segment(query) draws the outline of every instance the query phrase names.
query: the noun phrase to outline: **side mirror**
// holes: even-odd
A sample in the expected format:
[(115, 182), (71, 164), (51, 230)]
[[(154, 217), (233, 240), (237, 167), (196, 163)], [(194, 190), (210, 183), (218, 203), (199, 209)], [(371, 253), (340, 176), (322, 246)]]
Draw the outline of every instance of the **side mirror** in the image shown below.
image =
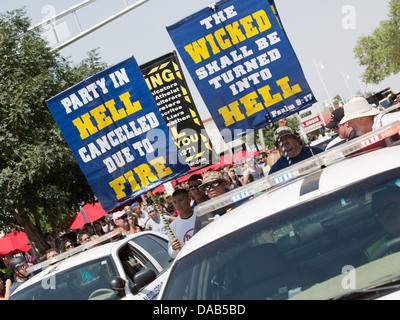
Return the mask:
[(109, 282), (109, 285), (111, 289), (118, 292), (123, 291), (124, 291), (126, 283), (127, 282), (120, 277), (118, 276), (114, 276), (116, 277), (112, 277)]
[(133, 294), (137, 294), (140, 290), (142, 288), (156, 279), (157, 276), (154, 270), (150, 269), (145, 269), (135, 274), (133, 280), (135, 284), (131, 289)]

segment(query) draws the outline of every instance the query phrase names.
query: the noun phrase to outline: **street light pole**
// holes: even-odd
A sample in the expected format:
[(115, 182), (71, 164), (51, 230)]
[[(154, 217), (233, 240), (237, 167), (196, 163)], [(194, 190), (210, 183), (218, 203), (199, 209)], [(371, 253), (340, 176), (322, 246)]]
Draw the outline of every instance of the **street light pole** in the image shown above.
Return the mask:
[(368, 94), (367, 93), (363, 87), (359, 79), (357, 77), (357, 81), (359, 85), (361, 90), (361, 94), (364, 95)]
[(349, 85), (347, 79), (350, 78), (349, 75), (343, 73), (343, 71), (341, 71), (342, 76), (344, 80), (348, 90), (349, 90), (350, 96), (350, 100), (353, 96), (353, 94), (352, 93)]
[(312, 57), (313, 62), (318, 74), (323, 86), (326, 93), (330, 102), (330, 103), (333, 107), (335, 110), (335, 107), (330, 97), (329, 92), (324, 81), (320, 72), (321, 71), (319, 70), (324, 68), (324, 64), (323, 66), (322, 63), (316, 63), (315, 59), (313, 58)]

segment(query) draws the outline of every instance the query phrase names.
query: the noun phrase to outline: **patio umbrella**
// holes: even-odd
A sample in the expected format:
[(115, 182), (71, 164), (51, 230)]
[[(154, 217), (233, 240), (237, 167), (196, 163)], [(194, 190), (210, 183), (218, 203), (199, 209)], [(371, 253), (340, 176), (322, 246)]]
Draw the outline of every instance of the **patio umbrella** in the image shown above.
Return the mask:
[(106, 215), (106, 213), (100, 203), (96, 203), (92, 204), (86, 204), (78, 213), (73, 223), (71, 224), (70, 229), (78, 229), (82, 227), (87, 223), (90, 223), (95, 221)]
[(222, 156), (220, 156), (220, 164), (223, 165), (229, 165), (233, 164), (234, 161), (231, 154), (226, 154)]
[(0, 238), (0, 256), (13, 255), (24, 252), (29, 251), (31, 248), (27, 235), (23, 232), (14, 230), (12, 232)]
[[(245, 158), (248, 157), (253, 157), (256, 155), (261, 153), (263, 151), (247, 151), (243, 150), (234, 154), (235, 160), (239, 162)], [(231, 155), (230, 154), (226, 154), (222, 156), (221, 155), (220, 160), (221, 164), (225, 165), (227, 164), (231, 164), (233, 163), (233, 159)]]
[(245, 150), (237, 152), (235, 155), (234, 154), (236, 160), (240, 162), (242, 160), (247, 157), (254, 157), (256, 155), (261, 153), (263, 151), (243, 151)]

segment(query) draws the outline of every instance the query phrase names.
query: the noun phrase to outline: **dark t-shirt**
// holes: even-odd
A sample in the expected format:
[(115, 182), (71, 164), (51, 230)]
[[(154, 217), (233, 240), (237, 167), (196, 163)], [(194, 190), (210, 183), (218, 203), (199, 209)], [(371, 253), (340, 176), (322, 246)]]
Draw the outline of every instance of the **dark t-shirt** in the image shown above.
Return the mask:
[[(315, 155), (319, 153), (324, 151), (325, 150), (315, 147), (311, 147), (303, 146), (301, 151), (296, 157), (290, 158), (291, 162), (291, 164), (295, 164), (304, 160), (310, 157), (314, 154)], [(268, 174), (270, 175), (271, 174), (285, 168), (289, 167), (289, 163), (285, 157), (280, 157), (271, 168)], [(311, 153), (310, 148), (312, 149), (313, 154)]]

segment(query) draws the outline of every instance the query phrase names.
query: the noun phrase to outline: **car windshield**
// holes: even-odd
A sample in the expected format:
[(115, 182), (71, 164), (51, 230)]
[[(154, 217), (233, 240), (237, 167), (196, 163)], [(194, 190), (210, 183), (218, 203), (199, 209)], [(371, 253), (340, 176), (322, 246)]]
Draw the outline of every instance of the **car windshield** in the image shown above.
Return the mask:
[(11, 296), (11, 300), (77, 300), (100, 299), (117, 299), (117, 293), (109, 288), (109, 279), (117, 274), (114, 265), (109, 258), (105, 257), (97, 260), (94, 260), (63, 272), (57, 273), (50, 273), (48, 277), (27, 287)]
[[(400, 169), (395, 169), (347, 186), (277, 213), (248, 226), (240, 228), (234, 232), (203, 247), (183, 258), (174, 266), (164, 292), (163, 299), (215, 300), (244, 299), (264, 300), (296, 298), (301, 299), (327, 299), (341, 296), (351, 292), (381, 284), (400, 277), (400, 270), (397, 266), (400, 261), (400, 253), (396, 253), (399, 244), (400, 228)], [(268, 215), (268, 202), (262, 209)]]

